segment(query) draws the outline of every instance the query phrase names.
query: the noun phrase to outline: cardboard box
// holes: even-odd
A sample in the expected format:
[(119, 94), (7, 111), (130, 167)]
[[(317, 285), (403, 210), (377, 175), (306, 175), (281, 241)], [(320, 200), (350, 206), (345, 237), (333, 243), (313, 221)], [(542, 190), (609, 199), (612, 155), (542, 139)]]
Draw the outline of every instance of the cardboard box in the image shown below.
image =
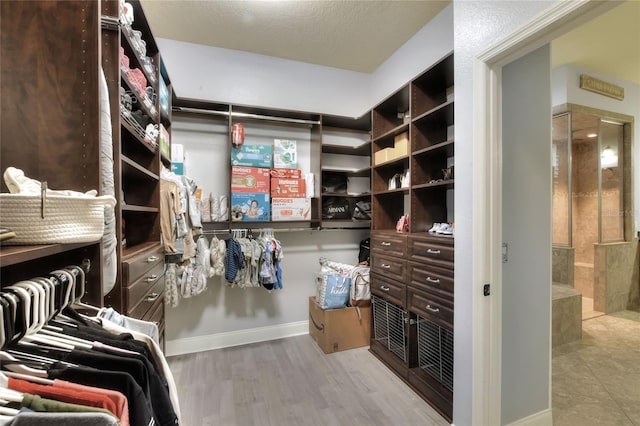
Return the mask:
[(311, 220), (311, 202), (309, 198), (279, 198), (273, 197), (271, 200), (271, 221), (278, 221)]
[(294, 179), (298, 179), (302, 178), (302, 174), (301, 170), (297, 169), (271, 169), (270, 173), (272, 178)]
[(304, 179), (291, 179), (271, 178), (271, 195), (274, 197), (301, 198), (306, 198), (306, 183)]
[(270, 194), (266, 193), (231, 193), (231, 221), (270, 221)]
[(397, 158), (399, 157), (406, 156), (408, 153), (409, 140), (408, 139), (408, 133), (404, 132), (394, 138), (393, 158)]
[[(370, 345), (371, 319), (371, 307), (359, 307), (361, 308), (350, 307), (338, 309), (324, 310), (319, 307), (315, 301), (315, 297), (309, 297), (309, 334), (326, 354)], [(361, 313), (359, 318), (358, 311)]]
[(293, 140), (274, 139), (274, 168), (297, 169), (297, 143)]
[(270, 193), (270, 169), (239, 166), (232, 166), (231, 181), (231, 192)]
[(377, 165), (385, 162), (390, 160), (393, 152), (393, 148), (385, 148), (381, 150), (374, 153), (374, 165)]
[(240, 148), (232, 147), (231, 150), (231, 164), (238, 166), (258, 167), (263, 168), (271, 168), (273, 158), (272, 151), (272, 147), (268, 145), (248, 144), (244, 143)]

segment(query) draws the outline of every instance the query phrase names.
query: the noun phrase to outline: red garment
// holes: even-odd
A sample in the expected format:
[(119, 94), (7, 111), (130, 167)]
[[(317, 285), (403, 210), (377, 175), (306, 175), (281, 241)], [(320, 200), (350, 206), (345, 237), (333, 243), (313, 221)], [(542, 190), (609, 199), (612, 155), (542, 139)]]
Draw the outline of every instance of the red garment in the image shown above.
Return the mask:
[(55, 380), (52, 385), (44, 385), (10, 377), (8, 379), (8, 387), (16, 391), (26, 393), (37, 395), (62, 402), (77, 404), (106, 409), (118, 417), (122, 426), (130, 426), (127, 399), (122, 393), (110, 390), (100, 388), (85, 386), (59, 380)]
[(96, 387), (82, 385), (62, 380), (55, 379), (53, 384), (62, 388), (75, 389), (79, 391), (84, 390), (88, 392), (91, 391), (100, 395), (104, 395), (112, 400), (116, 408), (115, 414), (120, 420), (121, 426), (130, 426), (128, 401), (125, 395), (118, 391)]

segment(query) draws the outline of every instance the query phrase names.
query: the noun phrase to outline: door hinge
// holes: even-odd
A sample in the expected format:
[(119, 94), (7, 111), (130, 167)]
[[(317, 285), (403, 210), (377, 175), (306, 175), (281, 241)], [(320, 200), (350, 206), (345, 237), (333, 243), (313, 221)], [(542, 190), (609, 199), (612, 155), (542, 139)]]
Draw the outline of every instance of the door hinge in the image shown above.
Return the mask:
[(505, 263), (508, 261), (508, 244), (503, 242), (502, 245), (502, 262)]
[(489, 296), (490, 294), (490, 284), (485, 284), (483, 287), (483, 295), (485, 296)]

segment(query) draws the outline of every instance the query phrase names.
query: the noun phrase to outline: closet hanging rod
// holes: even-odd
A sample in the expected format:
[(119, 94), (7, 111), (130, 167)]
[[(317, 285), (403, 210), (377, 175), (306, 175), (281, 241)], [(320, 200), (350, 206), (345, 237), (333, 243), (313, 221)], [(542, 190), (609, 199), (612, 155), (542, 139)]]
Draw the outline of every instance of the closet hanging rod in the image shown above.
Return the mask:
[(230, 115), (233, 117), (246, 118), (269, 121), (275, 121), (302, 124), (320, 124), (320, 120), (310, 120), (290, 118), (284, 117), (270, 116), (248, 113), (237, 112), (219, 111), (188, 107), (181, 107), (177, 106), (172, 108), (173, 111), (182, 112), (187, 112), (204, 114), (226, 116)]
[[(233, 229), (228, 229), (206, 230), (202, 231), (202, 235), (210, 235), (231, 234), (235, 230), (250, 230), (254, 232), (260, 232), (267, 228), (231, 228)], [(320, 230), (320, 227), (300, 227), (298, 228), (268, 228), (275, 233), (282, 232), (294, 232), (311, 231), (315, 231)]]

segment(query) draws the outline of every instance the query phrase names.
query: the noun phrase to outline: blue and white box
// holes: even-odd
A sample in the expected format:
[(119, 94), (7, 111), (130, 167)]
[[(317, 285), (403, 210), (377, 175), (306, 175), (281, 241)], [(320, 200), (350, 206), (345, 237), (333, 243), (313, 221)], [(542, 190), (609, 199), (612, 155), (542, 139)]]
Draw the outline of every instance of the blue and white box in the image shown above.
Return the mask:
[(231, 221), (270, 221), (271, 204), (270, 193), (231, 193)]

